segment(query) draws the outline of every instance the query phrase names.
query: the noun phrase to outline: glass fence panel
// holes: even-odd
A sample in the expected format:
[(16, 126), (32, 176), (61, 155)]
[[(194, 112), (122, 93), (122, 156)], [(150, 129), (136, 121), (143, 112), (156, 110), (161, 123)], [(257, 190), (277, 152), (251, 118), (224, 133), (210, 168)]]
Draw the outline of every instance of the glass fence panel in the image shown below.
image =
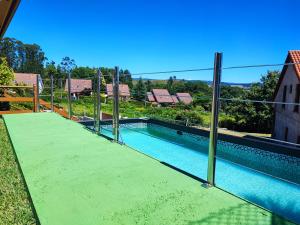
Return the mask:
[[(127, 145), (171, 167), (191, 176), (205, 180), (207, 176), (208, 146), (208, 137), (210, 122), (210, 116), (212, 92), (211, 84), (212, 70), (202, 72), (178, 72), (174, 74), (158, 74), (132, 75), (131, 79), (128, 79), (127, 74), (120, 74), (120, 93), (120, 132), (122, 141)], [(193, 82), (187, 79), (193, 77)], [(203, 81), (198, 79), (203, 77)]]
[[(254, 68), (223, 69), (223, 81), (221, 85), (220, 111), (218, 135), (218, 143), (216, 159), (216, 173), (215, 181), (217, 186), (231, 193), (265, 208), (294, 222), (300, 222), (300, 179), (300, 147), (297, 143), (299, 116), (295, 111), (299, 102), (295, 102), (297, 84), (281, 85), (280, 80), (281, 74), (278, 67), (270, 68), (252, 67)], [(252, 76), (240, 76), (250, 74)]]

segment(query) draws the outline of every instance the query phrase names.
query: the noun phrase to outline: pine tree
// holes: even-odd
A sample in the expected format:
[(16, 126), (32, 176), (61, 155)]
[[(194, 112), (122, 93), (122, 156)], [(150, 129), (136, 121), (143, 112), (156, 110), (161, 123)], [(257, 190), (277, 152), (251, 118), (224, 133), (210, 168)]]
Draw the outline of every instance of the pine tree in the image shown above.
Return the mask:
[(146, 95), (146, 88), (144, 83), (142, 79), (143, 78), (140, 78), (135, 86), (133, 90), (133, 97), (138, 100), (144, 100)]

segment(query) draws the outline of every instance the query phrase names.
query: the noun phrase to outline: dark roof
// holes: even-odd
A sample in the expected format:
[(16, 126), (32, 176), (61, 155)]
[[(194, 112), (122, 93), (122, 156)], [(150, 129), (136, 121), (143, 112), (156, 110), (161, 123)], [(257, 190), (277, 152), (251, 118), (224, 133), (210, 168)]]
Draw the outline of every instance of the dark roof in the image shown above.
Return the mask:
[(2, 38), (10, 23), (19, 5), (20, 1), (21, 0), (2, 0), (4, 1), (0, 1), (0, 38)]
[(149, 102), (155, 102), (155, 99), (152, 93), (153, 92), (147, 92), (147, 98)]
[[(92, 90), (92, 82), (91, 80), (81, 79), (71, 79), (71, 93), (79, 93), (84, 91), (85, 90)], [(68, 89), (68, 80), (66, 80), (65, 89), (66, 92)]]
[(36, 84), (38, 74), (28, 73), (14, 73), (15, 77), (15, 83), (20, 85), (22, 84), (28, 86), (32, 86)]
[(173, 100), (167, 89), (153, 89), (152, 92), (157, 103), (173, 103)]
[(188, 93), (176, 93), (176, 95), (180, 102), (184, 103), (185, 104), (190, 104), (193, 100), (190, 94)]
[(179, 103), (178, 98), (177, 99), (176, 95), (171, 95), (172, 99), (175, 104)]
[[(119, 93), (120, 97), (130, 97), (130, 90), (128, 85), (126, 84), (119, 84)], [(113, 97), (113, 85), (111, 84), (107, 84), (106, 87), (106, 91), (107, 95), (111, 97), (112, 95)]]
[[(285, 64), (292, 63), (300, 63), (300, 50), (292, 50), (288, 51), (288, 54), (285, 61)], [(274, 94), (274, 99), (275, 99), (280, 86), (285, 74), (287, 70), (289, 65), (284, 65), (284, 66), (281, 72), (276, 88)], [(295, 64), (293, 65), (292, 65), (299, 80), (300, 82), (300, 64)]]

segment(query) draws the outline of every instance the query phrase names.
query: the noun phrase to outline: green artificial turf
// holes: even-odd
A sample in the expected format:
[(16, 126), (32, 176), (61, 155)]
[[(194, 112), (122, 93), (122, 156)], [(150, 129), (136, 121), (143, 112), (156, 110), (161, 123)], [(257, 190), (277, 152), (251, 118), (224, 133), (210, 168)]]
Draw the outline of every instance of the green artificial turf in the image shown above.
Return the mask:
[(205, 189), (201, 183), (164, 165), (157, 161), (127, 147), (109, 141), (92, 133), (79, 124), (61, 117), (53, 113), (38, 113), (34, 114), (10, 115), (4, 116), (5, 121), (17, 156), (39, 219), (42, 224), (103, 224), (107, 225), (112, 224), (156, 224), (186, 224), (190, 225), (201, 224), (289, 224), (286, 221), (264, 210), (216, 188)]

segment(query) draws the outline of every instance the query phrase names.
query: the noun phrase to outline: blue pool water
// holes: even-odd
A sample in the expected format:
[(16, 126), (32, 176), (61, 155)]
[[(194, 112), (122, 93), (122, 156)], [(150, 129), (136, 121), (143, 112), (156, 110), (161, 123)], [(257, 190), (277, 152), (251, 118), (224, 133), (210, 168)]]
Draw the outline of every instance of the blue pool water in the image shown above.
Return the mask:
[[(238, 196), (248, 200), (274, 212), (296, 223), (300, 223), (300, 159), (260, 150), (255, 148), (219, 141), (218, 144), (218, 151), (216, 163), (216, 185), (221, 188)], [(135, 149), (160, 161), (167, 163), (184, 171), (205, 180), (207, 175), (207, 166), (208, 138), (183, 132), (181, 136), (176, 130), (153, 124), (140, 123), (121, 125), (121, 139), (127, 145)], [(103, 126), (102, 133), (111, 137), (111, 126)]]

